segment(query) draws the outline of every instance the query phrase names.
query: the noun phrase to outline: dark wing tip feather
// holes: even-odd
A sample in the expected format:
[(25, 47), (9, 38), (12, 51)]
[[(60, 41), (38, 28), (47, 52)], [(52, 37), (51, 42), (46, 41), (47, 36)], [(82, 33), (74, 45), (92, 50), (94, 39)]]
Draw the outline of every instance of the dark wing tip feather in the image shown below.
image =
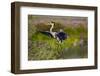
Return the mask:
[(58, 36), (60, 40), (65, 40), (67, 38), (67, 34), (63, 32), (60, 32), (56, 35)]
[(51, 33), (47, 31), (38, 31), (41, 33), (48, 36), (52, 37)]

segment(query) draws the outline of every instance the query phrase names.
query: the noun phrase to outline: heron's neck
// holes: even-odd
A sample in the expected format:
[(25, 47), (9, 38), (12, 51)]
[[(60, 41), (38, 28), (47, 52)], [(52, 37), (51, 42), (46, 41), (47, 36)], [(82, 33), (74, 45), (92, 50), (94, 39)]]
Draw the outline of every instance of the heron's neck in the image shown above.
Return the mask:
[(54, 27), (54, 25), (52, 23), (50, 30), (51, 33), (52, 31), (52, 30)]

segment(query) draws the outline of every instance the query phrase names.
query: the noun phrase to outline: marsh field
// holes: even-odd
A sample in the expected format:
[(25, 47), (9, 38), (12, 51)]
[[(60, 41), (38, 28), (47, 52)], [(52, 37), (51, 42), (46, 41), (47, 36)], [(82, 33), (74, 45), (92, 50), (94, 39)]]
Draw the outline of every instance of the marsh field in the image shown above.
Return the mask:
[[(68, 59), (72, 59), (87, 58), (88, 56), (88, 21), (87, 17), (81, 17), (65, 16), (56, 16), (40, 15), (28, 15), (28, 60), (47, 60)], [(52, 30), (55, 32), (59, 32), (60, 29), (63, 29), (64, 33), (68, 36), (67, 37), (62, 43), (59, 43), (56, 39), (46, 35), (43, 34), (39, 31), (49, 31), (51, 27), (51, 26), (47, 24), (52, 21), (55, 22), (54, 27)]]

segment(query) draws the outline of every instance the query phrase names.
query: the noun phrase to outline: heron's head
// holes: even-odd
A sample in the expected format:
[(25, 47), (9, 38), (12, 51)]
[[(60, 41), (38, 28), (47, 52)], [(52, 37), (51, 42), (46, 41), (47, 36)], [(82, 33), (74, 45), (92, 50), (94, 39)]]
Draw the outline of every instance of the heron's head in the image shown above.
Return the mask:
[(56, 23), (52, 21), (47, 24), (51, 25), (54, 25)]

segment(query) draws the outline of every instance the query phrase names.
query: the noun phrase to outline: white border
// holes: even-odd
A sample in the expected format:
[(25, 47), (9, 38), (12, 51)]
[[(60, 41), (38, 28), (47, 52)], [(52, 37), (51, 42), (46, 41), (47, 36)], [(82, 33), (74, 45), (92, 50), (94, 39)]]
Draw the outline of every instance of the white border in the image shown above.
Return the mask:
[[(68, 67), (83, 66), (94, 65), (94, 11), (79, 10), (67, 9), (63, 9), (51, 8), (53, 9), (49, 8), (33, 7), (21, 7), (20, 10), (20, 15), (21, 19), (20, 24), (20, 32), (21, 30), (20, 35), (20, 68), (21, 70), (30, 69), (35, 69), (50, 68), (64, 67)], [(88, 58), (80, 59), (72, 59), (56, 60), (52, 60), (36, 61), (28, 61), (28, 14), (44, 15), (48, 15), (63, 16), (75, 16), (88, 17)]]

